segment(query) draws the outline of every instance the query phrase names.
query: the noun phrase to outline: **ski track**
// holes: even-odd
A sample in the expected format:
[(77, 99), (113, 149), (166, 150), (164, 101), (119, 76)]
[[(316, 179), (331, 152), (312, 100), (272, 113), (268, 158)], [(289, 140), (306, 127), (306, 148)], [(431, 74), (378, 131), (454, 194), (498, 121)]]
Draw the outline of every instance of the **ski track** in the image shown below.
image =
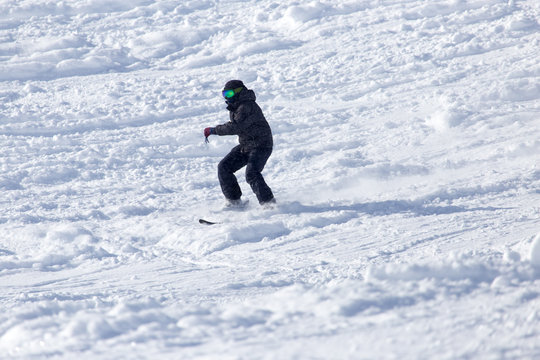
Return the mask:
[[(292, 3), (267, 1), (72, 1), (10, 0), (0, 3), (0, 303), (0, 358), (109, 359), (159, 358), (282, 359), (372, 359), (539, 358), (540, 254), (540, 3), (532, 0), (403, 1), (300, 1)], [(274, 209), (259, 209), (240, 171), (240, 184), (250, 204), (245, 212), (220, 211), (222, 197), (217, 180), (216, 164), (237, 141), (234, 137), (212, 137), (205, 145), (202, 129), (228, 120), (220, 95), (221, 86), (230, 78), (240, 78), (254, 90), (274, 133), (275, 148), (264, 173), (279, 202)], [(222, 223), (210, 226), (198, 225), (198, 218)]]

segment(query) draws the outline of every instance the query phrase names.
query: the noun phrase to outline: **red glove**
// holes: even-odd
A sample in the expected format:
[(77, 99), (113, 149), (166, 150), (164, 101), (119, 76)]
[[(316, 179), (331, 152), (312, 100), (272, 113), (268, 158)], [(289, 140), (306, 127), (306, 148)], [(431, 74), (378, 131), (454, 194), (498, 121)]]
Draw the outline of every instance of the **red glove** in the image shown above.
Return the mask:
[(204, 129), (204, 136), (207, 138), (211, 135), (215, 134), (215, 129), (211, 127), (208, 127)]

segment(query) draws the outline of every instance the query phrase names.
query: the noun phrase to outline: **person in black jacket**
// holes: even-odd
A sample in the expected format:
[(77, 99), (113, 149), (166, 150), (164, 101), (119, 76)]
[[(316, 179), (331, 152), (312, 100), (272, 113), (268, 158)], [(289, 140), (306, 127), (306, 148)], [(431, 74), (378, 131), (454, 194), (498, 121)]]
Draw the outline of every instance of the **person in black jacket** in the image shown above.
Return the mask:
[(274, 195), (261, 174), (266, 163), (272, 152), (273, 146), (273, 139), (271, 129), (256, 101), (256, 97), (254, 91), (246, 88), (241, 80), (230, 80), (225, 85), (222, 93), (228, 106), (230, 121), (224, 124), (213, 127), (204, 128), (204, 134), (207, 139), (211, 135), (238, 135), (239, 145), (235, 146), (221, 161), (218, 166), (218, 176), (222, 191), (230, 206), (238, 206), (242, 204), (241, 199), (242, 193), (234, 173), (246, 165), (246, 180), (252, 189), (261, 205), (271, 204), (275, 203)]

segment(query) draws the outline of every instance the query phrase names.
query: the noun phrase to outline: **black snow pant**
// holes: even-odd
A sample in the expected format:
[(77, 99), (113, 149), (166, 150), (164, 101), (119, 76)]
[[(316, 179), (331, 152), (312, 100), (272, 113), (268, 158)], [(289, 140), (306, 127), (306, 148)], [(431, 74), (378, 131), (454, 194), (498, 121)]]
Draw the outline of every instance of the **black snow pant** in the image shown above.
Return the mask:
[(240, 199), (242, 193), (236, 177), (234, 173), (246, 165), (246, 180), (257, 197), (259, 203), (264, 203), (273, 199), (273, 193), (265, 181), (261, 173), (266, 163), (272, 152), (272, 148), (267, 148), (255, 149), (244, 152), (239, 144), (231, 150), (229, 154), (222, 159), (218, 166), (218, 175), (222, 191), (226, 198), (230, 200), (235, 200)]

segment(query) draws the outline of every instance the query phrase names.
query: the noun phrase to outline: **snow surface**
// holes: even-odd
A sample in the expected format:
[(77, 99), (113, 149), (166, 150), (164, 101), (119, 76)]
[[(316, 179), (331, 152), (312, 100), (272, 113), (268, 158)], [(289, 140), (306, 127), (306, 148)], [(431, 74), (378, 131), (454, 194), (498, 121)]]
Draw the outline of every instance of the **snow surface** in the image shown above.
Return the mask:
[[(540, 358), (540, 3), (536, 0), (352, 0), (279, 2), (270, 0), (116, 1), (90, 0), (5, 0), (0, 3), (0, 299), (0, 358), (18, 359), (207, 359), (367, 359)], [(204, 143), (202, 128), (228, 121), (220, 91), (227, 79), (240, 78), (254, 90), (275, 134), (275, 148), (264, 173), (280, 204), (274, 210), (261, 210), (240, 172), (241, 185), (251, 205), (246, 212), (219, 212), (223, 201), (216, 175), (217, 163), (236, 142), (235, 137), (211, 137), (209, 146)], [(200, 226), (198, 217), (224, 222), (215, 226)]]

